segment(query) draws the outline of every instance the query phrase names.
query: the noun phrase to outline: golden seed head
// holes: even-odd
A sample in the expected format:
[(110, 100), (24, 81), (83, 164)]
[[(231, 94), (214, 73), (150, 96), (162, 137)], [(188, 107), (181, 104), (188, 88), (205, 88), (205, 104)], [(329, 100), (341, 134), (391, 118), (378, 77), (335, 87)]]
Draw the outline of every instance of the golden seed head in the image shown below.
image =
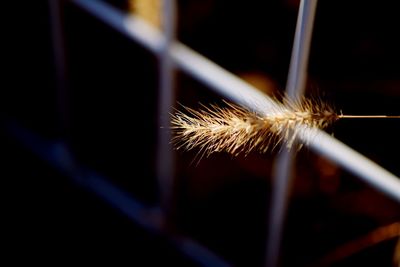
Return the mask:
[(198, 148), (202, 154), (207, 156), (214, 152), (224, 151), (234, 155), (241, 153), (247, 154), (253, 151), (258, 151), (264, 154), (269, 148), (273, 148), (281, 143), (285, 143), (290, 148), (298, 135), (304, 128), (313, 128), (324, 129), (338, 119), (338, 115), (331, 107), (320, 101), (316, 100), (305, 99), (293, 101), (285, 98), (282, 103), (271, 110), (264, 116), (259, 115), (242, 107), (231, 104), (224, 108), (216, 106), (206, 107), (199, 111), (185, 107), (186, 113), (179, 111), (172, 115), (171, 125), (174, 133), (173, 142), (177, 149), (183, 148), (187, 150)]

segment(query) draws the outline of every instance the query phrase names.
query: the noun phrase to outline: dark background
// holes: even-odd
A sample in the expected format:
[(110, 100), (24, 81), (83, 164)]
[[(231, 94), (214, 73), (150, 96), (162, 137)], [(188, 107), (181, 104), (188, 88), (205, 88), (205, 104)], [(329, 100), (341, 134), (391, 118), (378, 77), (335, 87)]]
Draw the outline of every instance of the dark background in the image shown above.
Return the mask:
[[(80, 163), (106, 176), (145, 204), (154, 205), (159, 200), (155, 174), (155, 160), (157, 124), (157, 60), (149, 52), (70, 4), (66, 5), (64, 26), (69, 90), (65, 99), (68, 122), (66, 130), (60, 123), (60, 106), (57, 94), (48, 5), (45, 0), (4, 5), (2, 41), (3, 88), (1, 98), (1, 150), (3, 154), (2, 181), (6, 246), (13, 261), (27, 260), (50, 263), (84, 260), (90, 263), (127, 261), (135, 266), (148, 266), (164, 264), (190, 266), (194, 264), (179, 253), (162, 237), (143, 230), (92, 194), (80, 188), (17, 141), (7, 130), (8, 121), (14, 121), (49, 140), (68, 139)], [(308, 93), (322, 97), (346, 114), (376, 114), (399, 115), (400, 85), (400, 51), (398, 10), (393, 1), (319, 1), (310, 59)], [(266, 233), (266, 216), (270, 191), (270, 171), (275, 153), (234, 158), (223, 154), (214, 155), (196, 165), (192, 163), (195, 152), (178, 152), (177, 174), (180, 182), (177, 190), (176, 223), (179, 233), (191, 236), (237, 266), (262, 266)], [(308, 266), (336, 247), (379, 227), (400, 220), (399, 205), (333, 164), (322, 159), (305, 148), (300, 152), (296, 179), (284, 237), (282, 265)], [(256, 78), (273, 83), (275, 92), (284, 90), (298, 8), (298, 1), (267, 1), (181, 0), (179, 4), (178, 36), (181, 41), (237, 75), (255, 74)], [(398, 176), (400, 172), (398, 160), (400, 126), (397, 120), (342, 120), (330, 130), (336, 137)], [(393, 238), (339, 262), (334, 266), (390, 266), (395, 244)], [(181, 103), (191, 106), (219, 102), (222, 97), (206, 91), (202, 85), (178, 71), (177, 76), (177, 98)], [(126, 1), (110, 1), (116, 7), (127, 9)]]

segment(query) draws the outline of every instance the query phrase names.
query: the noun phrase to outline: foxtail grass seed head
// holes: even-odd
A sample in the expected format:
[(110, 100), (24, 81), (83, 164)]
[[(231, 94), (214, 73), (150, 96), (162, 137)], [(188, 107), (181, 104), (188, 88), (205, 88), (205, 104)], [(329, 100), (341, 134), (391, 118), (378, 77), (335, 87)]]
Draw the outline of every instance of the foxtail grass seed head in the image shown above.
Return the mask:
[(264, 153), (270, 149), (273, 149), (283, 143), (289, 148), (293, 147), (294, 142), (299, 134), (306, 129), (325, 129), (339, 119), (346, 118), (400, 118), (400, 116), (360, 116), (339, 114), (329, 105), (317, 99), (310, 99), (304, 98), (297, 100), (292, 100), (288, 98), (284, 98), (282, 102), (276, 105), (263, 115), (258, 114), (242, 107), (228, 103), (226, 107), (220, 107), (212, 104), (210, 107), (203, 106), (199, 111), (184, 106), (184, 111), (178, 111), (172, 115), (171, 126), (174, 136), (172, 141), (177, 149), (191, 150), (197, 148), (201, 156), (209, 156), (211, 153), (224, 151), (234, 155), (241, 153), (247, 154), (253, 151)]
[(191, 150), (197, 147), (202, 153), (207, 156), (214, 152), (220, 152), (224, 151), (234, 155), (241, 153), (247, 154), (253, 151), (264, 153), (282, 143), (286, 143), (287, 147), (291, 147), (300, 131), (305, 128), (316, 128), (323, 129), (327, 127), (339, 118), (337, 113), (328, 105), (320, 101), (307, 99), (295, 100), (284, 99), (282, 103), (274, 107), (265, 115), (261, 115), (239, 106), (228, 103), (226, 107), (219, 107), (215, 105), (208, 107), (204, 106), (199, 110), (184, 107), (184, 111), (178, 111), (172, 115), (172, 130), (174, 133), (173, 142), (177, 149)]

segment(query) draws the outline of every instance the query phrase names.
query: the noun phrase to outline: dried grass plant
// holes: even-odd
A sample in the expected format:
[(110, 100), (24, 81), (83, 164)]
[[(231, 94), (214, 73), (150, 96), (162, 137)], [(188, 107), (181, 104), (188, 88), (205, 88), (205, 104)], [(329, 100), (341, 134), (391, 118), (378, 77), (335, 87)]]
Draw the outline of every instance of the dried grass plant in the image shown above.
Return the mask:
[(200, 110), (196, 110), (186, 107), (172, 115), (171, 126), (174, 136), (172, 141), (177, 149), (191, 150), (198, 147), (200, 156), (208, 156), (212, 153), (225, 151), (233, 155), (237, 155), (241, 153), (247, 154), (253, 151), (264, 153), (274, 148), (283, 143), (290, 149), (300, 132), (307, 128), (312, 128), (325, 129), (339, 119), (348, 118), (400, 118), (400, 116), (367, 116), (345, 115), (337, 112), (329, 105), (318, 99), (310, 98), (303, 98), (299, 100), (292, 100), (288, 98), (284, 98), (280, 103), (269, 110), (266, 115), (261, 115), (247, 109), (234, 104), (228, 103), (226, 107), (220, 107), (216, 105), (212, 105), (209, 107), (203, 105)]

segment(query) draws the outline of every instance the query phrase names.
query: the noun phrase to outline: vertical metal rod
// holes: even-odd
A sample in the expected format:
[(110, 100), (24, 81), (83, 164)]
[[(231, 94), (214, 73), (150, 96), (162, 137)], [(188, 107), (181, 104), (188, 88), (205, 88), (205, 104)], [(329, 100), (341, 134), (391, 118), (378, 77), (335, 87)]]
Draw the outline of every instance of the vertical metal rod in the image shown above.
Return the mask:
[(57, 104), (59, 116), (60, 124), (60, 130), (62, 135), (64, 135), (68, 129), (70, 125), (69, 111), (68, 106), (68, 87), (67, 83), (68, 81), (67, 76), (66, 59), (64, 38), (63, 21), (63, 5), (62, 0), (49, 0), (50, 25), (51, 29), (52, 42), (54, 59), (56, 80), (57, 94)]
[[(283, 149), (281, 155), (279, 155), (274, 164), (271, 203), (269, 214), (269, 223), (266, 257), (266, 262), (265, 266), (270, 267), (278, 266), (279, 260), (283, 226), (285, 221), (287, 207), (289, 202), (290, 188), (293, 179), (295, 158), (297, 153), (293, 150)], [(317, 0), (302, 0), (300, 4), (298, 15), (290, 65), (286, 89), (287, 96), (291, 98), (298, 98), (302, 96), (305, 90), (309, 53)]]
[(313, 28), (315, 15), (317, 4), (317, 0), (302, 0), (300, 4), (297, 21), (294, 42), (293, 41), (292, 53), (287, 82), (286, 87), (286, 92), (289, 97), (298, 98), (303, 95), (306, 87), (307, 77), (308, 62)]
[(163, 0), (162, 24), (164, 35), (164, 41), (163, 50), (159, 57), (159, 93), (158, 114), (159, 124), (157, 158), (157, 176), (159, 180), (160, 203), (163, 214), (166, 220), (167, 226), (170, 226), (173, 211), (174, 185), (174, 166), (175, 162), (174, 155), (170, 142), (171, 138), (171, 134), (169, 130), (170, 123), (170, 119), (169, 115), (172, 111), (175, 96), (174, 91), (174, 65), (170, 51), (172, 44), (175, 40), (176, 18), (176, 5), (175, 0)]
[(274, 163), (274, 167), (272, 175), (273, 179), (271, 201), (269, 213), (268, 236), (267, 238), (266, 267), (273, 267), (278, 266), (283, 226), (285, 219), (290, 191), (290, 187), (294, 173), (293, 167), (295, 162), (295, 153), (284, 148), (281, 153), (276, 159)]

